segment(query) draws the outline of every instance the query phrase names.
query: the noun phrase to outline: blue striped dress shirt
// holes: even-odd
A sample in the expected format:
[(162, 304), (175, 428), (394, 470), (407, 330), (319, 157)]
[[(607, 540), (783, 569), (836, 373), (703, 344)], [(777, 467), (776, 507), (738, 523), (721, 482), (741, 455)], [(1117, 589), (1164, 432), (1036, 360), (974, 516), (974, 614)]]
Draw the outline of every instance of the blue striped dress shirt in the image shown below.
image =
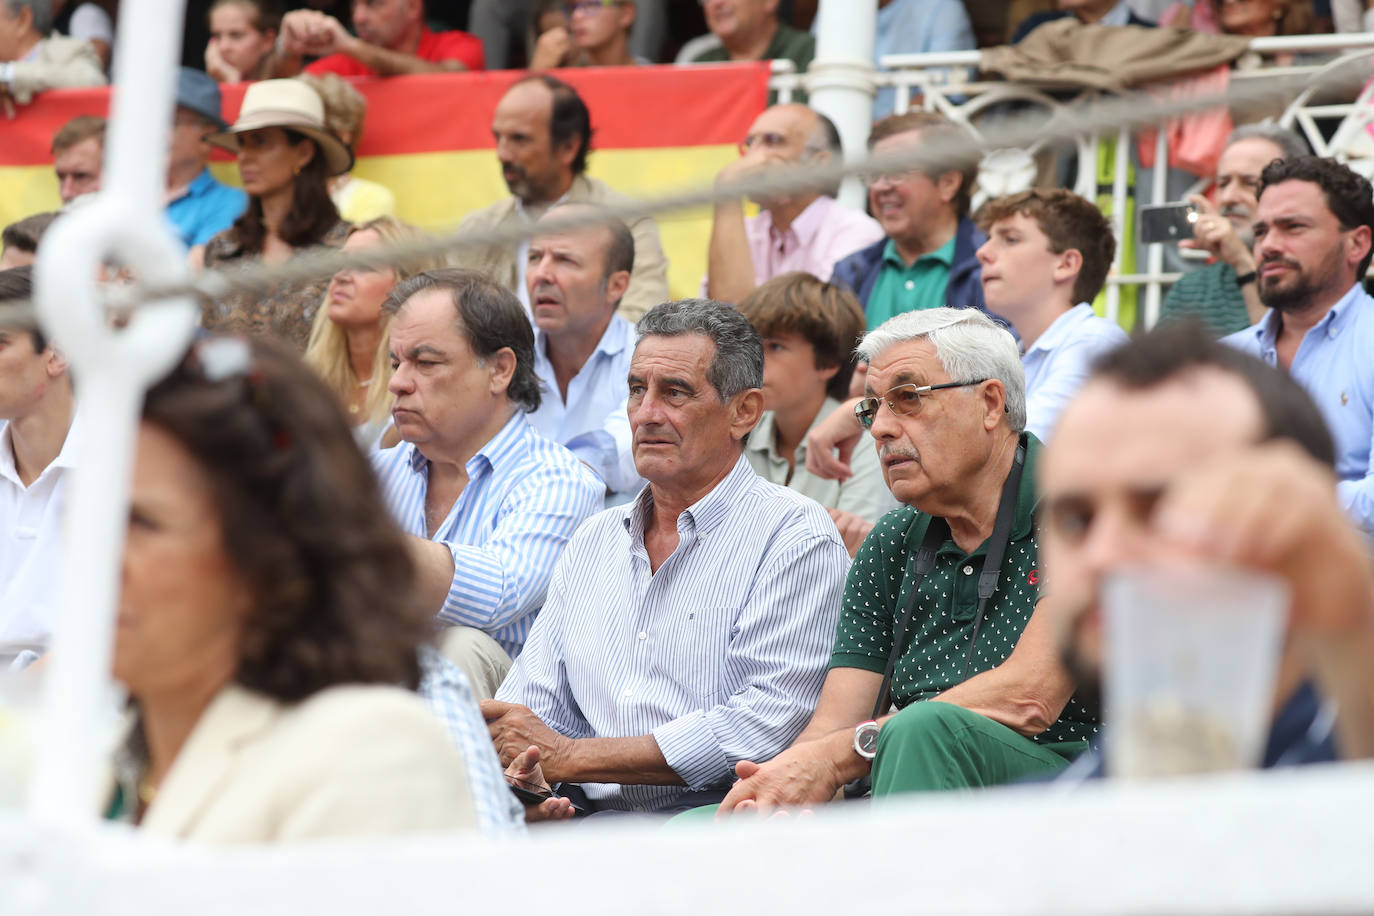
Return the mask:
[[(513, 658), (520, 652), (533, 620), (542, 605), (555, 563), (578, 525), (602, 508), (605, 488), (601, 481), (565, 448), (538, 435), (530, 427), (523, 412), (517, 411), (501, 430), (465, 464), (468, 482), (441, 525), (429, 538), (451, 549), (455, 570), (449, 593), (437, 617), (445, 624), (475, 627), (489, 633)], [(425, 508), (429, 461), (409, 442), (371, 454), (386, 503), (401, 528), (409, 534), (426, 537)]]
[[(654, 736), (667, 762), (692, 790), (727, 783), (738, 760), (765, 761), (789, 746), (813, 713), (831, 652), (849, 558), (827, 513), (814, 501), (759, 477), (743, 456), (719, 485), (678, 517), (679, 545), (652, 575), (643, 537), (652, 503), (652, 488), (646, 488), (633, 503), (604, 511), (579, 529), (554, 573), (548, 601), (523, 652), (500, 689), (497, 699), (526, 705), (553, 729), (571, 738)], [(674, 803), (683, 787), (583, 784), (589, 797), (610, 808), (650, 810)]]

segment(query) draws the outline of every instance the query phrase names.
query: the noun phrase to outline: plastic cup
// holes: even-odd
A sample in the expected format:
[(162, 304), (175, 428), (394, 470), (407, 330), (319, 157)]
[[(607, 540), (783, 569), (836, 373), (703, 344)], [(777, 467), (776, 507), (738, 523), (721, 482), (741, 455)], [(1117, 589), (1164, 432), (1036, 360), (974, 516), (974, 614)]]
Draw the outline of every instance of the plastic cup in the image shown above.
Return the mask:
[(1106, 766), (1111, 777), (1130, 779), (1156, 778), (1250, 768), (1259, 765), (1272, 715), (1277, 673), (1289, 603), (1289, 590), (1283, 581), (1269, 576), (1212, 567), (1185, 567), (1129, 571), (1110, 578), (1104, 590), (1104, 708)]

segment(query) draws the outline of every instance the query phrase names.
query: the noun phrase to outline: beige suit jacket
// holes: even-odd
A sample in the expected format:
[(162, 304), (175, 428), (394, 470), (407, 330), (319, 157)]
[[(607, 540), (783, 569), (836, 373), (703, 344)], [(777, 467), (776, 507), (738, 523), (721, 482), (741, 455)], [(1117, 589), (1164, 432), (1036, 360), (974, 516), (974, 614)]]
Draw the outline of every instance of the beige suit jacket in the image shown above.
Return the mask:
[(140, 827), (150, 835), (203, 843), (273, 843), (325, 838), (476, 828), (465, 765), (440, 725), (418, 697), (397, 687), (343, 686), (326, 689), (295, 705), (286, 705), (241, 687), (229, 686), (215, 698), (195, 726), (145, 813)]
[(12, 94), (19, 103), (28, 103), (36, 93), (55, 88), (74, 88), (105, 85), (106, 81), (98, 55), (89, 42), (54, 34), (40, 42), (32, 60), (14, 62)]
[[(650, 216), (627, 221), (635, 242), (635, 258), (629, 286), (617, 312), (633, 323), (652, 307), (668, 300), (667, 261), (656, 224)], [(457, 263), (461, 266), (481, 271), (506, 288), (518, 294), (517, 245), (473, 249), (458, 256)], [(524, 225), (524, 216), (517, 210), (515, 197), (510, 197), (467, 215), (459, 225), (462, 230), (487, 231), (516, 228)], [(566, 196), (567, 202), (583, 202), (603, 206), (623, 206), (633, 202), (598, 180), (584, 176), (576, 176)]]

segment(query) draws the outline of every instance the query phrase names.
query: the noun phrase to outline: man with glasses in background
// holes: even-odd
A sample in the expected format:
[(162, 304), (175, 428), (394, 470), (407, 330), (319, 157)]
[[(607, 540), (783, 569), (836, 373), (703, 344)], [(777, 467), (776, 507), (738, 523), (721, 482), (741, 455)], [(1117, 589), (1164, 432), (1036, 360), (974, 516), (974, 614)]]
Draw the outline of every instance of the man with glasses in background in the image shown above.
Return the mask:
[(871, 364), (856, 414), (873, 436), (889, 489), (906, 507), (887, 514), (858, 551), (848, 576), (830, 668), (815, 713), (792, 747), (766, 764), (744, 761), (720, 812), (825, 803), (847, 784), (870, 775), (874, 796), (995, 785), (1064, 768), (1097, 729), (1094, 716), (1072, 699), (1073, 684), (1057, 663), (1054, 641), (1037, 606), (1040, 573), (1035, 515), (1039, 499), (1034, 476), (1042, 445), (1025, 431), (1024, 373), (1014, 338), (978, 310), (939, 308), (899, 315), (865, 337), (858, 350)]
[[(746, 218), (741, 198), (720, 201), (715, 205), (708, 254), (708, 274), (703, 283), (703, 294), (715, 300), (737, 303), (754, 288), (784, 273), (801, 270), (826, 281), (839, 260), (856, 250), (884, 239), (883, 229), (874, 219), (835, 201), (836, 187), (773, 197), (752, 197), (762, 210), (754, 217)], [(825, 116), (799, 103), (772, 106), (758, 116), (740, 146), (741, 157), (725, 166), (718, 175), (717, 184), (725, 184), (782, 167), (804, 165), (821, 167), (842, 158), (841, 140), (833, 123)]]

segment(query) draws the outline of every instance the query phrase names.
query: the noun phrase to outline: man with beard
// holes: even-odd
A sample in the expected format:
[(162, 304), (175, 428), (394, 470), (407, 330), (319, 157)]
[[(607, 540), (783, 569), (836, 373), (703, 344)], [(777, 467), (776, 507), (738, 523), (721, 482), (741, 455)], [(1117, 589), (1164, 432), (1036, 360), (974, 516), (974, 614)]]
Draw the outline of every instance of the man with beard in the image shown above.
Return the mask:
[(1259, 297), (1251, 227), (1256, 207), (1260, 173), (1269, 162), (1308, 154), (1307, 145), (1296, 133), (1275, 125), (1246, 125), (1232, 132), (1218, 162), (1215, 184), (1216, 205), (1197, 194), (1189, 198), (1199, 213), (1192, 240), (1181, 242), (1179, 246), (1208, 251), (1213, 262), (1183, 275), (1168, 291), (1162, 306), (1161, 321), (1194, 315), (1218, 335), (1238, 332), (1262, 319), (1266, 309)]
[[(1095, 699), (1104, 661), (1098, 603), (1105, 582), (1114, 572), (1129, 569), (1168, 579), (1184, 565), (1246, 570), (1278, 577), (1291, 589), (1292, 605), (1274, 701), (1274, 717), (1263, 763), (1267, 766), (1306, 763), (1374, 753), (1374, 574), (1364, 540), (1343, 516), (1334, 485), (1331, 440), (1310, 398), (1286, 375), (1208, 338), (1201, 328), (1175, 325), (1163, 327), (1108, 354), (1061, 418), (1054, 444), (1041, 463), (1042, 541), (1048, 586), (1041, 605), (1056, 632), (1067, 668), (1074, 674), (1080, 699)], [(1100, 772), (1100, 761), (1083, 760), (1082, 771)], [(1333, 731), (1331, 709), (1340, 708)]]
[(1333, 160), (1306, 156), (1270, 163), (1262, 173), (1254, 229), (1260, 300), (1271, 310), (1259, 324), (1224, 339), (1232, 345), (1290, 373), (1315, 400), (1335, 440), (1339, 499), (1352, 520), (1367, 532), (1374, 533), (1374, 476), (1371, 472), (1371, 431), (1374, 426), (1374, 363), (1368, 356), (1374, 341), (1374, 302), (1361, 285), (1370, 263), (1374, 218), (1374, 193), (1368, 180)]
[[(493, 115), (492, 132), (503, 177), (513, 197), (467, 215), (459, 229), (486, 233), (510, 229), (530, 224), (558, 202), (582, 202), (604, 207), (626, 205), (631, 201), (603, 183), (584, 174), (591, 142), (591, 121), (585, 103), (571, 86), (553, 77), (541, 74), (517, 81), (500, 100)], [(667, 266), (655, 221), (643, 215), (629, 223), (634, 238), (635, 256), (629, 285), (621, 301), (620, 313), (633, 322), (651, 307), (668, 299)], [(472, 249), (459, 257), (463, 265), (481, 271), (517, 295), (529, 310), (528, 290), (525, 275), (529, 246), (527, 240), (516, 246), (504, 244)]]

